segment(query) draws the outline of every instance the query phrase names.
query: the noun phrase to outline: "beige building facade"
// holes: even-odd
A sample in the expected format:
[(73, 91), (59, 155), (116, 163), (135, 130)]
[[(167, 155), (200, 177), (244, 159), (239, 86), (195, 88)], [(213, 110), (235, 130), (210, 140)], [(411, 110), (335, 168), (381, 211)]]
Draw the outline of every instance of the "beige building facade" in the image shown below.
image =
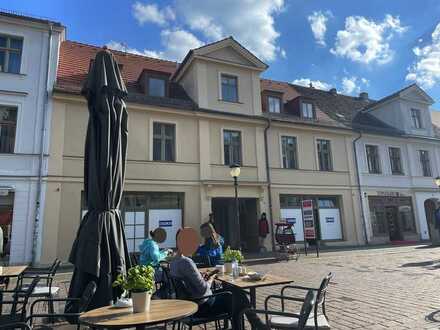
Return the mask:
[[(259, 239), (258, 222), (262, 213), (267, 213), (270, 222), (290, 221), (294, 224), (298, 240), (302, 240), (302, 225), (301, 204), (302, 200), (312, 200), (322, 241), (327, 245), (358, 245), (364, 242), (352, 145), (353, 135), (350, 129), (331, 118), (317, 106), (313, 105), (312, 118), (283, 116), (263, 106), (268, 101), (266, 93), (280, 95), (281, 104), (288, 104), (301, 93), (289, 86), (263, 83), (259, 75), (268, 67), (233, 39), (229, 38), (191, 51), (181, 64), (114, 52), (129, 90), (127, 105), (129, 117), (129, 132), (125, 189), (121, 208), (124, 218), (129, 249), (134, 252), (150, 230), (158, 226), (166, 228), (169, 235), (166, 246), (173, 247), (173, 234), (179, 226), (198, 227), (213, 215), (217, 230), (224, 236), (227, 244), (238, 245), (248, 251), (260, 251), (262, 243), (268, 251), (273, 248), (271, 233), (263, 241)], [(66, 41), (61, 47), (58, 77), (53, 96), (53, 109), (47, 182), (46, 200), (42, 236), (41, 264), (47, 264), (56, 257), (66, 261), (83, 214), (87, 207), (82, 197), (84, 144), (88, 117), (87, 103), (79, 91), (97, 47)], [(241, 167), (238, 190), (240, 217), (238, 225), (234, 215), (234, 189), (229, 166), (238, 162)]]

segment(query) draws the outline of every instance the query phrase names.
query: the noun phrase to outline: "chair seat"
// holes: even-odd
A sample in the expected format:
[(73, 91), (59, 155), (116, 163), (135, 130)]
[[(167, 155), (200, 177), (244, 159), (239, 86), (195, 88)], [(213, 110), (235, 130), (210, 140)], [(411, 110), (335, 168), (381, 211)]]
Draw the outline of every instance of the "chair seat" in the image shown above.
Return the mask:
[(230, 317), (231, 316), (226, 313), (222, 314), (204, 317), (197, 317), (197, 315), (192, 317), (186, 318), (180, 321), (184, 324), (194, 326), (208, 323), (220, 320), (229, 319)]
[[(296, 329), (298, 326), (298, 319), (293, 317), (281, 316), (274, 316), (270, 318), (270, 327), (277, 329)], [(317, 319), (318, 323), (318, 328), (323, 330), (330, 329), (330, 326), (327, 319), (324, 315), (319, 315)], [(305, 329), (315, 329), (315, 324), (314, 317), (312, 314), (308, 319), (306, 324)]]
[(37, 286), (33, 291), (31, 295), (31, 296), (35, 297), (36, 296), (49, 296), (50, 292), (52, 295), (56, 295), (58, 293), (59, 289), (59, 287), (54, 287), (54, 286), (50, 288), (46, 286)]

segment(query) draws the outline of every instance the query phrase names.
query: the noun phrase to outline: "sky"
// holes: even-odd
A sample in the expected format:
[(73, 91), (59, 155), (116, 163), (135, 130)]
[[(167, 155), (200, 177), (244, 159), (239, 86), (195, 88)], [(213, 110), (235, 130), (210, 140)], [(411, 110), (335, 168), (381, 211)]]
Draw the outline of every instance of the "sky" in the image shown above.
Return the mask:
[(416, 81), (436, 102), (433, 107), (440, 111), (440, 0), (370, 0), (366, 1), (344, 0), (131, 0), (0, 0), (0, 8), (48, 18), (61, 22), (67, 29), (67, 39), (100, 46), (107, 45), (111, 48), (177, 61), (182, 60), (188, 50), (225, 37), (232, 36), (270, 66), (262, 77), (307, 85), (312, 83), (314, 87), (324, 89), (335, 87), (340, 92), (354, 96), (363, 91), (367, 91), (372, 99), (379, 99)]

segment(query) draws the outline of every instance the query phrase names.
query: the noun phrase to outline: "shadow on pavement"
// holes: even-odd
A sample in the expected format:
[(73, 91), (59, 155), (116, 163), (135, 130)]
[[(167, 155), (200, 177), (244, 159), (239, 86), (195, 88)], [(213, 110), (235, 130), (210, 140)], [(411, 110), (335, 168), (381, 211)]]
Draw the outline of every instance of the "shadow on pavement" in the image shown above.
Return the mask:
[(440, 310), (436, 310), (438, 311), (435, 311), (429, 314), (424, 318), (428, 321), (439, 323), (440, 323)]
[(399, 267), (422, 267), (426, 269), (434, 270), (440, 268), (440, 260), (431, 260), (429, 261), (415, 262), (403, 264)]

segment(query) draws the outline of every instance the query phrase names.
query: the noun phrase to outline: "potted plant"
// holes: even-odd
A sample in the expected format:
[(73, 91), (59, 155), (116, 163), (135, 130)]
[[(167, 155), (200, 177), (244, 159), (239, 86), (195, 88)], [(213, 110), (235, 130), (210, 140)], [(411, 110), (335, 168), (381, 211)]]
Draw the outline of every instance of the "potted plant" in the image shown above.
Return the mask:
[(234, 260), (239, 264), (241, 264), (244, 258), (240, 250), (236, 250), (229, 248), (231, 247), (226, 247), (228, 248), (224, 251), (224, 257), (223, 255), (224, 260), (225, 270), (226, 273), (232, 273), (232, 263)]
[(138, 265), (129, 269), (126, 276), (120, 274), (113, 283), (114, 288), (115, 287), (119, 286), (125, 291), (129, 292), (131, 296), (133, 305), (133, 312), (136, 313), (148, 311), (150, 308), (151, 296), (153, 292), (155, 282), (154, 281), (154, 275), (155, 271), (153, 267), (149, 266)]

